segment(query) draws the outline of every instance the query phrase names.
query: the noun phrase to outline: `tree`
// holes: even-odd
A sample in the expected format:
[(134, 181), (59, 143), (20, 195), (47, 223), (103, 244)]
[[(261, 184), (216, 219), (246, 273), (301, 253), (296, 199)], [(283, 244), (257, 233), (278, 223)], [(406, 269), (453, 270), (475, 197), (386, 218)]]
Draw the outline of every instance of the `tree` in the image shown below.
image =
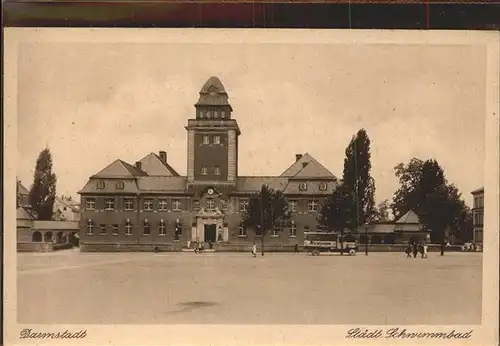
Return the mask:
[[(319, 224), (325, 226), (330, 231), (340, 232), (341, 244), (343, 246), (343, 240), (346, 229), (349, 230), (357, 229), (358, 224), (354, 214), (357, 207), (354, 192), (342, 182), (327, 199), (321, 208), (317, 220)], [(343, 249), (341, 247), (341, 254), (343, 253)]]
[(256, 235), (261, 236), (261, 247), (262, 255), (264, 255), (264, 239), (269, 230), (280, 229), (287, 224), (290, 219), (288, 208), (288, 203), (282, 191), (277, 190), (270, 188), (266, 185), (262, 185), (260, 191), (253, 194), (250, 198), (246, 213), (243, 220), (243, 225), (245, 228), (250, 227), (256, 229)]
[(431, 238), (433, 242), (440, 242), (443, 246), (445, 239), (445, 230), (449, 227), (467, 232), (468, 210), (458, 190), (454, 185), (447, 182), (444, 171), (437, 161), (431, 159), (424, 161), (414, 158), (406, 165), (400, 163), (395, 167), (395, 171), (400, 183), (400, 188), (395, 192), (392, 205), (393, 212), (396, 217), (400, 217), (410, 209), (415, 211), (420, 218), (421, 222), (425, 228), (431, 230)]
[(52, 157), (49, 149), (47, 148), (40, 152), (39, 156), (36, 162), (34, 177), (34, 181), (29, 194), (29, 202), (38, 220), (49, 220), (52, 218), (53, 208), (56, 192), (56, 175), (52, 171)]
[(389, 211), (390, 207), (389, 202), (387, 199), (378, 204), (378, 205), (374, 212), (374, 214), (373, 221), (378, 222), (389, 222), (390, 220)]
[(342, 182), (346, 190), (352, 191), (355, 201), (357, 201), (357, 205), (352, 211), (351, 215), (354, 220), (351, 220), (350, 224), (361, 225), (373, 221), (375, 208), (374, 204), (375, 184), (374, 180), (371, 176), (371, 163), (370, 140), (365, 129), (360, 129), (351, 140), (345, 151), (345, 156)]

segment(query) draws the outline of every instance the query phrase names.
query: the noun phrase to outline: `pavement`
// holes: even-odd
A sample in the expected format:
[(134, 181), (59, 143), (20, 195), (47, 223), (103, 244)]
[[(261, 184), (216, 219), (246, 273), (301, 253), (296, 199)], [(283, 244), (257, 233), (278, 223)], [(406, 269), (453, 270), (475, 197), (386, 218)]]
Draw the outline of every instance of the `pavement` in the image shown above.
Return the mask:
[(374, 325), (397, 324), (481, 324), (482, 253), (448, 253), (442, 257), (437, 253), (430, 253), (428, 259), (407, 259), (403, 253), (373, 253), (354, 256), (324, 255), (315, 257), (302, 253), (297, 254), (269, 253), (253, 259), (250, 253), (82, 253), (72, 250), (47, 253), (17, 253), (18, 269), (18, 323), (40, 324), (294, 324), (367, 324)]

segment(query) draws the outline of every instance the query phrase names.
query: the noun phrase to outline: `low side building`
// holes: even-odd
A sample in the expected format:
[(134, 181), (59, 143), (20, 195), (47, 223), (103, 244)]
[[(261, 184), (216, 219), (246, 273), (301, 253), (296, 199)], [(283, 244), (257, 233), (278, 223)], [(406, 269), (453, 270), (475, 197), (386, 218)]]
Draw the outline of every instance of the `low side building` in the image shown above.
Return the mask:
[(367, 224), (362, 226), (358, 229), (359, 241), (360, 244), (366, 244), (368, 236), (368, 244), (405, 244), (414, 241), (419, 243), (423, 241), (430, 241), (430, 231), (424, 229), (417, 214), (412, 210), (410, 210), (394, 222), (384, 222)]

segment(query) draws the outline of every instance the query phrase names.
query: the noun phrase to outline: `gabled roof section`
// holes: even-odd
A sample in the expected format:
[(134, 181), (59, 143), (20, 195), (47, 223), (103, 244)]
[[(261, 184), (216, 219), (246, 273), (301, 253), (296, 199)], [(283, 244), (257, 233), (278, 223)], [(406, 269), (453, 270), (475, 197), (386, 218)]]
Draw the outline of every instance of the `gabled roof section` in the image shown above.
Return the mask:
[(281, 175), (281, 177), (287, 177), (299, 179), (319, 178), (323, 178), (337, 180), (336, 176), (327, 169), (314, 158), (310, 154), (306, 153), (286, 170)]
[(420, 220), (418, 216), (413, 210), (410, 210), (395, 222), (397, 224), (420, 224)]
[(22, 181), (18, 181), (17, 184), (17, 193), (21, 195), (29, 195), (29, 190), (20, 182)]
[(149, 176), (180, 176), (169, 164), (162, 161), (159, 156), (154, 153), (150, 153), (139, 161), (141, 164), (141, 169)]
[(160, 177), (149, 176), (138, 178), (137, 183), (140, 191), (144, 193), (186, 193), (186, 186), (187, 178), (180, 176)]
[(92, 178), (129, 178), (139, 176), (143, 176), (147, 175), (146, 173), (132, 165), (122, 160), (117, 159), (105, 168), (93, 176)]

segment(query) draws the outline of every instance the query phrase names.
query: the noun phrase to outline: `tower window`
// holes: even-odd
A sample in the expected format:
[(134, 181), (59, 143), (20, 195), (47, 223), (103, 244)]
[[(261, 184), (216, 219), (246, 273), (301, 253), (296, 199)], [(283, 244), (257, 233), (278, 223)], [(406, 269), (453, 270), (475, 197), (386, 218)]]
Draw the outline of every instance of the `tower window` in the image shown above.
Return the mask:
[(220, 167), (216, 166), (214, 168), (214, 175), (219, 176), (220, 176)]
[(216, 109), (214, 112), (214, 116), (217, 120), (219, 117), (219, 113)]
[(221, 117), (223, 120), (226, 116), (226, 115), (225, 111), (221, 111)]
[(208, 171), (207, 167), (202, 167), (201, 170), (201, 175), (205, 176), (208, 175)]
[(206, 113), (206, 117), (209, 118), (211, 118), (212, 114), (211, 115), (212, 112), (211, 111), (207, 111)]
[(215, 135), (213, 138), (213, 144), (219, 144), (221, 143), (221, 139), (220, 135)]
[(210, 140), (208, 135), (204, 135), (203, 138), (203, 144), (206, 145), (210, 144)]

